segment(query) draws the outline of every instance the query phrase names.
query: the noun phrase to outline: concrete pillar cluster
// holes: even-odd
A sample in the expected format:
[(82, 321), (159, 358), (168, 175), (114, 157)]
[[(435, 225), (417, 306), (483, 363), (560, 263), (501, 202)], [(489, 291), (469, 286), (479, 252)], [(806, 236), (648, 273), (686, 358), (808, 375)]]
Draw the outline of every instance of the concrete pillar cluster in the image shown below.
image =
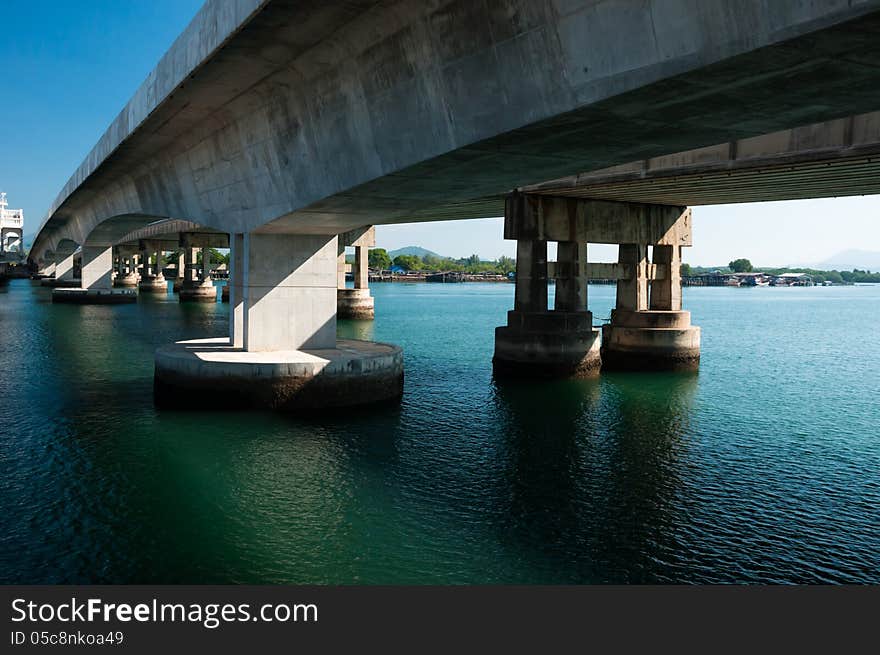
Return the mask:
[[(370, 246), (375, 246), (375, 228), (371, 226), (339, 235), (337, 247), (338, 249), (336, 269), (337, 289), (337, 314), (340, 319), (372, 320), (375, 314), (374, 307), (374, 300), (369, 291), (369, 279), (368, 256)], [(346, 282), (346, 276), (349, 266), (346, 262), (346, 246), (353, 246), (355, 253), (354, 263), (350, 266), (354, 280), (354, 288), (348, 288)]]
[(167, 282), (162, 272), (164, 255), (163, 246), (158, 243), (147, 240), (139, 241), (140, 279), (138, 288), (141, 292), (166, 294), (168, 289)]
[[(181, 258), (183, 265), (183, 279), (179, 287), (179, 302), (203, 302), (212, 303), (217, 301), (217, 291), (211, 276), (212, 269), (211, 248), (221, 238), (225, 247), (226, 234), (209, 234), (181, 233), (179, 240), (179, 245), (183, 250)], [(199, 251), (202, 256), (199, 263)]]
[(114, 287), (127, 288), (136, 288), (138, 285), (139, 277), (137, 273), (135, 260), (136, 256), (135, 252), (125, 247), (120, 247), (116, 249), (116, 260), (115, 275), (113, 283)]
[[(586, 242), (573, 239), (558, 240), (534, 230), (517, 230), (514, 226), (522, 209), (514, 204), (520, 201), (518, 196), (508, 200), (504, 235), (512, 234), (517, 240), (517, 259), (514, 309), (508, 312), (508, 325), (496, 328), (493, 364), (496, 375), (504, 377), (588, 377), (598, 372), (600, 364), (600, 332), (592, 327), (592, 314), (587, 310)], [(558, 261), (551, 270), (548, 260), (548, 241), (558, 241)], [(556, 295), (553, 309), (548, 309), (548, 284), (551, 278), (556, 280)]]
[[(505, 238), (517, 240), (517, 265), (514, 309), (508, 313), (508, 325), (496, 328), (494, 370), (498, 376), (549, 377), (590, 377), (603, 369), (674, 369), (695, 368), (699, 361), (699, 328), (690, 325), (690, 314), (681, 310), (680, 248), (691, 244), (690, 210), (680, 207), (611, 202), (547, 196), (514, 194), (507, 199), (505, 217)], [(617, 297), (610, 323), (600, 331), (593, 327), (587, 296), (588, 280), (593, 277), (617, 279)], [(588, 243), (618, 243), (619, 255), (617, 264), (590, 264), (587, 255)], [(557, 262), (547, 262), (547, 241), (557, 242)], [(548, 309), (548, 281), (555, 281), (554, 308)], [(648, 261), (649, 246), (653, 247), (653, 262)]]
[(81, 246), (80, 251), (82, 263), (81, 270), (80, 285), (73, 287), (64, 286), (53, 290), (52, 297), (53, 302), (85, 304), (110, 304), (136, 302), (136, 296), (132, 291), (113, 291), (113, 272), (114, 264), (113, 247), (108, 244), (94, 244), (86, 243)]

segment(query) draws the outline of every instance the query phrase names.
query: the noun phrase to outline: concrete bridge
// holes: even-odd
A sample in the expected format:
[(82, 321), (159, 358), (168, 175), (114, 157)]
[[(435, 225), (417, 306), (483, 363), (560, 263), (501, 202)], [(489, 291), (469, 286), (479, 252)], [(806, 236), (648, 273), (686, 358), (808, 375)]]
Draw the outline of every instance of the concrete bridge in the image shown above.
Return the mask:
[[(591, 375), (598, 367), (598, 342), (587, 307), (587, 241), (620, 243), (618, 311), (603, 342), (603, 361), (630, 367), (696, 365), (700, 334), (682, 310), (677, 282), (680, 248), (690, 244), (690, 204), (790, 197), (801, 185), (780, 183), (788, 175), (783, 167), (758, 193), (706, 185), (694, 192), (699, 166), (744, 170), (749, 144), (775, 142), (776, 134), (805, 135), (814, 124), (843, 125), (843, 137), (812, 160), (813, 165), (855, 149), (865, 116), (880, 109), (880, 0), (775, 1), (757, 0), (489, 0), (301, 3), (284, 0), (208, 1), (70, 179), (48, 212), (31, 251), (36, 265), (64, 264), (69, 242), (82, 249), (83, 292), (109, 290), (114, 247), (120, 239), (161, 219), (184, 220), (230, 236), (232, 324), (226, 339), (171, 347), (157, 352), (157, 398), (168, 399), (178, 390), (215, 392), (223, 384), (239, 389), (249, 379), (247, 401), (289, 408), (370, 402), (396, 396), (401, 390), (402, 355), (394, 346), (335, 341), (340, 235), (387, 223), (495, 216), (506, 206), (505, 236), (518, 239), (517, 307), (496, 336), (497, 373)], [(765, 168), (804, 154), (796, 139), (765, 154)], [(814, 173), (815, 185), (800, 193), (826, 195), (835, 191), (834, 179)], [(556, 307), (548, 310), (545, 285), (551, 273), (557, 284)], [(546, 262), (546, 241), (559, 241), (560, 262)], [(669, 176), (680, 180), (660, 194), (644, 190)], [(874, 160), (867, 157), (848, 166), (867, 173)], [(872, 186), (840, 185), (857, 194)]]

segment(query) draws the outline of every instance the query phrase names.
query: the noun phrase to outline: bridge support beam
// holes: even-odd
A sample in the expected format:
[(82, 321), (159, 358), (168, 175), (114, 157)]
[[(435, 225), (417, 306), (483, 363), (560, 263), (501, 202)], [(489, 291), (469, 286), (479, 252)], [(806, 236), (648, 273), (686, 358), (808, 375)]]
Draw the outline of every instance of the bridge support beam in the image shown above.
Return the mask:
[(53, 290), (52, 301), (59, 303), (92, 304), (116, 304), (136, 302), (137, 298), (136, 294), (129, 291), (113, 290), (112, 281), (113, 255), (111, 246), (101, 246), (82, 245), (82, 261), (81, 284), (80, 288), (58, 288)]
[[(531, 218), (525, 196), (513, 195), (507, 199), (505, 217), (505, 238), (517, 238), (517, 260), (514, 310), (509, 312), (507, 325), (496, 328), (493, 368), (496, 377), (592, 377), (599, 373), (601, 361), (599, 331), (592, 327), (592, 314), (587, 309), (586, 240), (573, 240), (568, 235), (551, 235), (549, 239), (539, 231), (528, 228)], [(559, 260), (555, 270), (556, 292), (553, 310), (548, 310), (548, 281), (547, 242), (559, 236), (558, 253)]]
[[(368, 263), (368, 252), (369, 246), (375, 246), (375, 228), (369, 227), (339, 235), (337, 269), (337, 314), (339, 319), (373, 320), (375, 315), (374, 300), (370, 293), (368, 279), (369, 274)], [(346, 246), (353, 246), (355, 251), (355, 261), (351, 268), (354, 279), (354, 288), (347, 288), (346, 281), (347, 268), (345, 250)]]
[(289, 411), (321, 410), (398, 399), (402, 393), (403, 367), (401, 348), (392, 345), (336, 338), (337, 237), (320, 235), (253, 234), (234, 234), (231, 239), (230, 306), (230, 335), (226, 338), (181, 342), (156, 351), (155, 396), (159, 405), (216, 406), (220, 397), (225, 407), (229, 401), (243, 407), (266, 407)]

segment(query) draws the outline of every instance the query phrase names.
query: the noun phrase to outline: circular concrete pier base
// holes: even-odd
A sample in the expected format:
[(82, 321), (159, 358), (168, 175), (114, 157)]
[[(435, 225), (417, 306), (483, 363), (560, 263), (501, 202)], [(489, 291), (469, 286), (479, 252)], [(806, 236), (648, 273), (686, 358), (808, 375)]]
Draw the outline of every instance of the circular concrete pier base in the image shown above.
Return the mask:
[(700, 328), (691, 325), (689, 311), (663, 311), (653, 310), (636, 312), (613, 309), (611, 323), (602, 328), (602, 365), (605, 370), (652, 371), (665, 370), (695, 370), (699, 367), (700, 355)]
[(214, 303), (217, 299), (217, 289), (212, 282), (197, 282), (193, 283), (184, 281), (180, 287), (178, 293), (180, 302), (195, 302)]
[(227, 337), (179, 342), (156, 350), (155, 361), (154, 392), (156, 404), (163, 407), (194, 408), (265, 408), (295, 412), (320, 411), (397, 400), (403, 393), (403, 354), (401, 348), (390, 344), (352, 340), (338, 340), (336, 348), (294, 351), (250, 352), (231, 347)]
[(374, 306), (374, 299), (370, 294), (369, 289), (347, 289), (337, 289), (337, 318), (342, 319), (373, 320), (375, 315)]
[(588, 312), (560, 312), (526, 313), (511, 311), (508, 315), (508, 325), (496, 328), (493, 370), (496, 377), (517, 378), (586, 378), (598, 375), (601, 367), (599, 330), (592, 328), (592, 314)]
[(81, 304), (120, 304), (133, 303), (137, 302), (137, 291), (125, 289), (107, 290), (57, 288), (52, 291), (52, 303), (58, 303)]
[(138, 285), (139, 291), (146, 293), (167, 293), (168, 287), (167, 282), (162, 275), (154, 277), (142, 277)]

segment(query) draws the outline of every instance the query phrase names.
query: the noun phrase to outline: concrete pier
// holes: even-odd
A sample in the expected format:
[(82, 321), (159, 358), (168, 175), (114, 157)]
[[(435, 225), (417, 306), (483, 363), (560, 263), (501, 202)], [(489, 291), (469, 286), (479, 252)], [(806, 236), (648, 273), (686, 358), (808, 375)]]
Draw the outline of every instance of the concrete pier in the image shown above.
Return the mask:
[[(654, 370), (690, 369), (698, 366), (700, 354), (700, 329), (690, 324), (690, 313), (681, 310), (681, 247), (691, 245), (691, 211), (683, 207), (587, 200), (532, 194), (513, 194), (506, 201), (505, 238), (517, 240), (517, 259), (515, 307), (508, 315), (508, 325), (496, 328), (494, 369), (497, 376), (558, 377), (584, 377), (597, 374), (599, 369)], [(602, 327), (600, 347), (599, 331), (592, 326), (592, 315), (587, 308), (587, 281), (592, 278), (617, 279), (617, 302), (609, 324)], [(619, 259), (616, 264), (588, 263), (587, 243), (619, 244)], [(548, 311), (547, 281), (553, 278), (556, 284), (554, 308)], [(547, 262), (547, 241), (557, 241), (558, 262)], [(649, 246), (653, 247), (653, 262), (648, 261)]]
[(133, 291), (123, 290), (114, 290), (112, 286), (112, 278), (113, 258), (111, 246), (97, 245), (82, 245), (82, 261), (81, 284), (80, 288), (57, 288), (52, 291), (52, 301), (56, 303), (97, 304), (118, 304), (136, 302), (137, 296)]
[(231, 346), (229, 337), (180, 342), (157, 350), (155, 362), (155, 396), (157, 404), (166, 407), (218, 407), (218, 397), (223, 397), (222, 406), (232, 408), (268, 408), (285, 411), (324, 410), (394, 400), (402, 394), (403, 370), (403, 351), (395, 345), (352, 340), (339, 340), (333, 348), (263, 352), (250, 352)]
[(113, 286), (121, 288), (137, 288), (139, 280), (137, 272), (136, 253), (127, 250), (119, 247), (116, 262), (116, 274), (113, 281)]
[(682, 310), (680, 267), (681, 263), (681, 242), (690, 245), (690, 212), (685, 212), (665, 236), (667, 243), (653, 245), (653, 280), (648, 281), (649, 268), (646, 244), (621, 244), (619, 252), (619, 264), (633, 273), (630, 278), (618, 280), (616, 307), (612, 312), (610, 324), (603, 326), (602, 349), (603, 366), (607, 370), (692, 370), (698, 368), (700, 359), (700, 328), (691, 325), (690, 312)]
[(318, 235), (258, 234), (235, 234), (231, 240), (230, 303), (230, 337), (179, 343), (157, 350), (155, 364), (155, 400), (160, 406), (217, 407), (219, 390), (225, 406), (264, 407), (288, 411), (324, 410), (393, 400), (401, 397), (403, 386), (403, 362), (401, 349), (394, 345), (336, 339), (336, 309), (338, 244), (336, 236)]
[[(183, 233), (180, 237), (180, 245), (184, 250), (184, 277), (178, 291), (180, 302), (199, 302), (214, 303), (217, 299), (217, 289), (214, 285), (211, 276), (211, 248), (216, 239), (221, 237), (225, 239), (225, 235), (195, 234)], [(200, 264), (198, 261), (198, 252), (200, 248), (202, 256)]]
[[(166, 294), (168, 289), (167, 283), (162, 272), (162, 246), (153, 243), (148, 241), (141, 241), (139, 246), (141, 267), (140, 268), (140, 280), (138, 286), (139, 291), (145, 293)], [(149, 263), (152, 258), (155, 263)]]
[[(371, 226), (360, 230), (356, 230), (339, 236), (337, 267), (337, 316), (341, 319), (373, 320), (375, 316), (374, 299), (370, 294), (369, 285), (368, 250), (370, 246), (375, 246), (375, 228)], [(351, 268), (354, 279), (354, 288), (346, 288), (346, 275), (348, 268), (345, 251), (346, 246), (353, 246), (355, 251), (355, 260)]]
[(505, 238), (517, 238), (517, 266), (514, 310), (509, 312), (507, 325), (496, 328), (493, 370), (497, 377), (593, 377), (600, 371), (600, 334), (592, 325), (592, 314), (587, 309), (586, 242), (562, 241), (558, 245), (559, 261), (553, 272), (557, 287), (554, 309), (548, 310), (548, 282), (547, 239), (541, 238), (538, 232), (529, 228), (524, 217), (524, 197), (515, 195), (508, 198), (505, 216)]
[(80, 281), (74, 278), (74, 269), (75, 247), (68, 246), (55, 252), (54, 277), (44, 278), (41, 282), (41, 286), (57, 288), (80, 288)]
[(611, 323), (602, 327), (602, 353), (603, 367), (607, 370), (694, 370), (698, 368), (700, 359), (700, 328), (691, 325), (690, 311), (674, 311), (652, 310), (638, 312), (616, 309), (612, 313)]

